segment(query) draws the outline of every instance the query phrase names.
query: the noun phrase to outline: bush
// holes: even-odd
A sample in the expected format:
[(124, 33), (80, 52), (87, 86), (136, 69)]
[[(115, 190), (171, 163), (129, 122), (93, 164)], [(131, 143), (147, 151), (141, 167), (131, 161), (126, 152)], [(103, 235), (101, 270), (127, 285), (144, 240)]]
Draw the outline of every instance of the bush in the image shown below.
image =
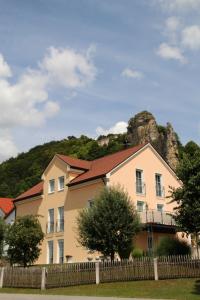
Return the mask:
[(134, 248), (136, 249), (133, 249), (132, 253), (132, 257), (135, 258), (139, 258), (143, 257), (143, 250), (139, 248)]
[(157, 255), (161, 256), (176, 255), (186, 255), (191, 254), (191, 249), (187, 242), (179, 240), (178, 238), (170, 237), (163, 237), (160, 242), (157, 249)]

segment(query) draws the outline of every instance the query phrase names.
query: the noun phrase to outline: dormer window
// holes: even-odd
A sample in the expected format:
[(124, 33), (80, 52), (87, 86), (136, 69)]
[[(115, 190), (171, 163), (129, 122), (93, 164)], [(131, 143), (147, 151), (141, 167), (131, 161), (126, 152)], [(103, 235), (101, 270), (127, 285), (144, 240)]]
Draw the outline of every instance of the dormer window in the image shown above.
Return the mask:
[(58, 191), (60, 191), (64, 190), (64, 176), (60, 176), (58, 179)]
[(54, 193), (55, 191), (55, 179), (51, 179), (50, 181), (49, 179), (49, 183), (48, 192), (50, 193)]

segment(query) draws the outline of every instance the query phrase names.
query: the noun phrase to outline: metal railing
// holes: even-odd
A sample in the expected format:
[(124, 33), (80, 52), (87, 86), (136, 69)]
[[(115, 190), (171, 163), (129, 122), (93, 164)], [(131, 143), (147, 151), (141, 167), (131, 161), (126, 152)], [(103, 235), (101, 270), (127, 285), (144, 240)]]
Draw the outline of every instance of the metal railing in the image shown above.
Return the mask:
[(163, 197), (164, 199), (165, 195), (165, 190), (164, 186), (156, 184), (155, 188), (156, 190), (156, 196), (159, 197)]
[(56, 223), (56, 231), (59, 232), (63, 232), (64, 230), (64, 219), (58, 219)]
[(54, 222), (47, 222), (46, 229), (46, 233), (53, 233), (54, 231)]
[(175, 221), (171, 212), (152, 210), (145, 210), (141, 212), (139, 211), (138, 210), (139, 217), (140, 215), (141, 222), (142, 224), (151, 223), (160, 224), (164, 225), (175, 226), (176, 225)]
[(136, 189), (136, 193), (138, 194), (145, 195), (146, 193), (146, 184), (143, 182), (137, 182), (135, 183)]

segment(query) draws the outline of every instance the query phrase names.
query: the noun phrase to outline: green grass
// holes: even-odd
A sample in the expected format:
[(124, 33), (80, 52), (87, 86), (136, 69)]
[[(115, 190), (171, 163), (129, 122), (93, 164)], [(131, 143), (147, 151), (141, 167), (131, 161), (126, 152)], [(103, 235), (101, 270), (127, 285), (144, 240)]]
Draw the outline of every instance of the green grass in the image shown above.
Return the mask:
[(196, 279), (179, 279), (175, 280), (171, 280), (149, 281), (134, 281), (130, 282), (108, 283), (97, 285), (86, 285), (70, 287), (62, 288), (49, 289), (44, 292), (34, 289), (12, 289), (4, 288), (0, 290), (1, 293), (19, 293), (44, 294), (67, 295), (94, 296), (102, 296), (125, 297), (134, 297), (162, 299), (190, 300), (195, 300), (200, 299), (200, 280)]

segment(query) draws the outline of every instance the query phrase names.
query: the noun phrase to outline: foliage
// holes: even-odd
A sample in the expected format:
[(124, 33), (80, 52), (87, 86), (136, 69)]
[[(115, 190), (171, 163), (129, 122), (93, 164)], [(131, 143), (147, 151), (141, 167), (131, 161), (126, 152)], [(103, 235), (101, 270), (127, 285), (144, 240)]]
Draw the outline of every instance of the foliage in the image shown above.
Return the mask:
[(131, 254), (133, 258), (139, 258), (143, 257), (143, 250), (139, 248), (135, 248), (135, 250), (134, 248)]
[(42, 231), (41, 226), (37, 217), (38, 216), (28, 215), (21, 217), (17, 218), (13, 224), (9, 226), (7, 232), (5, 241), (8, 246), (7, 254), (11, 264), (12, 265), (16, 263), (24, 266), (25, 267), (30, 264), (33, 264), (35, 260), (39, 257), (40, 251), (40, 245), (44, 237), (44, 235)]
[(34, 185), (38, 183), (41, 179), (41, 175), (53, 157), (56, 153), (73, 156), (81, 159), (92, 160), (120, 150), (126, 148), (124, 135), (120, 135), (109, 143), (107, 146), (99, 146), (97, 141), (83, 135), (78, 138), (71, 136), (60, 141), (53, 141), (40, 146), (36, 146), (26, 153), (21, 153), (15, 158), (11, 158), (0, 165), (0, 197), (15, 197)]
[(79, 239), (80, 244), (88, 249), (99, 251), (105, 256), (110, 256), (112, 261), (116, 252), (123, 258), (127, 258), (130, 254), (134, 236), (139, 231), (140, 227), (139, 218), (135, 210), (130, 201), (128, 194), (119, 186), (114, 186), (112, 187), (106, 187), (95, 197), (93, 206), (88, 209), (82, 210), (79, 215), (77, 220)]
[(172, 237), (166, 236), (168, 237), (163, 237), (160, 242), (157, 249), (157, 255), (161, 256), (176, 255), (184, 255), (191, 254), (191, 249), (187, 242), (179, 240), (180, 239)]
[(6, 231), (6, 225), (4, 220), (1, 216), (0, 218), (0, 258), (1, 258), (3, 254), (3, 250), (4, 242)]
[[(200, 149), (195, 143), (191, 143), (185, 146), (186, 149), (182, 159), (179, 165), (177, 170), (177, 174), (179, 178), (182, 182), (182, 186), (176, 189), (172, 189), (171, 192), (172, 201), (177, 203), (175, 220), (184, 232), (195, 235), (197, 240), (200, 233)], [(198, 246), (198, 240), (197, 243)]]

